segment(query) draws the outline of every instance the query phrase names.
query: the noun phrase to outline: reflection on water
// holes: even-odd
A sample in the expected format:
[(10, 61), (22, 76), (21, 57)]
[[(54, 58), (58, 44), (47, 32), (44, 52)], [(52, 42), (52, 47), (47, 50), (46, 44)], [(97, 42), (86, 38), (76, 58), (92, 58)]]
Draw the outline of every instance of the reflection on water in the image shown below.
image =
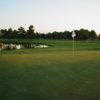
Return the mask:
[(0, 43), (0, 51), (5, 50), (19, 50), (25, 48), (47, 48), (48, 46), (49, 45), (41, 44), (6, 44)]

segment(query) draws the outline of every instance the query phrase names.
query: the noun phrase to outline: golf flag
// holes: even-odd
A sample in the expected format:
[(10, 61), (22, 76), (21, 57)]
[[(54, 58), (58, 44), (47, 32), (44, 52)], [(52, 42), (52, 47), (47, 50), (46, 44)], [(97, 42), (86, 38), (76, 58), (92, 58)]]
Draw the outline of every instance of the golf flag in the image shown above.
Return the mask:
[(75, 36), (76, 38), (76, 34), (73, 30), (72, 35), (73, 40)]
[(76, 37), (76, 33), (73, 31), (72, 32), (73, 43), (73, 58), (74, 56), (74, 38)]

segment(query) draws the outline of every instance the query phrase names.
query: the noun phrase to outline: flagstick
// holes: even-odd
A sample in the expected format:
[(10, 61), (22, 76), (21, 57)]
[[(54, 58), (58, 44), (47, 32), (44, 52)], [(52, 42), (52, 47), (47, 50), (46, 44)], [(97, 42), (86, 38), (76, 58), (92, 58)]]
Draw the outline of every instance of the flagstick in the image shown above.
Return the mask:
[(73, 58), (74, 56), (74, 37), (73, 39)]
[(73, 44), (73, 58), (74, 56), (74, 37), (76, 37), (76, 35), (74, 31), (72, 32)]

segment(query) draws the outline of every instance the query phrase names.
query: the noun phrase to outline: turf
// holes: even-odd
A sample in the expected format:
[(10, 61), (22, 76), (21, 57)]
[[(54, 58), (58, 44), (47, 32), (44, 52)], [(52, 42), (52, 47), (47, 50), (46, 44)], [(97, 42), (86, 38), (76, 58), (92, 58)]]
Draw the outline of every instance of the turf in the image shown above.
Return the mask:
[[(42, 40), (41, 42), (44, 43), (51, 45), (49, 48), (39, 49), (27, 49), (11, 51), (6, 51), (0, 52), (0, 100), (100, 100), (100, 60), (99, 42), (85, 42), (79, 41), (75, 42), (75, 54), (73, 58), (72, 49), (72, 41), (60, 41)], [(41, 40), (36, 40), (36, 42), (40, 42), (40, 41)]]

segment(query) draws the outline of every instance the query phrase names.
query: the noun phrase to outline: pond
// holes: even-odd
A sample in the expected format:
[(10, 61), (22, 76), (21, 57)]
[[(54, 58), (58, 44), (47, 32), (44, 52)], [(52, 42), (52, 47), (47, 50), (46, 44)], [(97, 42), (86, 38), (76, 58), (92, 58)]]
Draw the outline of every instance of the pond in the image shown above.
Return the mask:
[(0, 51), (5, 50), (19, 50), (25, 48), (48, 48), (48, 45), (44, 44), (6, 44), (0, 43)]

